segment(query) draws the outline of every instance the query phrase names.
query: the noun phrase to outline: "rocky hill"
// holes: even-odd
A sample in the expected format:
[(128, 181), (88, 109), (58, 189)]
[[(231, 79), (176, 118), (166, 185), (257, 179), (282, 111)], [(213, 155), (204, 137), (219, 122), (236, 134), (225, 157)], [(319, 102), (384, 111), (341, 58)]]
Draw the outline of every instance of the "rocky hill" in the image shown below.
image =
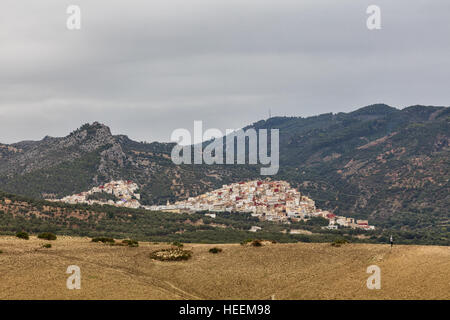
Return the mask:
[[(275, 117), (252, 124), (249, 128), (263, 129), (278, 128), (280, 132), (280, 170), (274, 179), (287, 181), (304, 193), (311, 196), (321, 208), (332, 210), (339, 214), (361, 218), (368, 217), (382, 225), (416, 229), (437, 228), (448, 233), (450, 193), (449, 179), (450, 125), (450, 107), (414, 106), (400, 110), (381, 104), (362, 108), (350, 113), (325, 114), (308, 118), (294, 117)], [(123, 135), (112, 135), (108, 127), (96, 122), (84, 125), (67, 136), (59, 138), (47, 137), (40, 141), (26, 141), (8, 145), (0, 144), (0, 189), (37, 198), (58, 198), (85, 190), (109, 181), (124, 179), (137, 182), (140, 187), (143, 204), (163, 203), (202, 193), (232, 182), (260, 178), (258, 166), (242, 165), (174, 165), (169, 156), (174, 144), (166, 143), (144, 143), (136, 142)]]

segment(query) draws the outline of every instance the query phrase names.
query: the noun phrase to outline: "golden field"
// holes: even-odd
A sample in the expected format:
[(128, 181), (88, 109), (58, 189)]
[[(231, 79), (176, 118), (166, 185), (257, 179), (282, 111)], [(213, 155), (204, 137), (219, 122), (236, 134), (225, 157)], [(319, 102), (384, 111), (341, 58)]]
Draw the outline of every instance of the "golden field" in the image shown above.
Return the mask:
[[(138, 248), (113, 246), (91, 242), (89, 238), (60, 237), (55, 241), (40, 240), (33, 236), (28, 241), (2, 235), (0, 242), (0, 299), (272, 299), (371, 299), (450, 299), (450, 247), (428, 246), (406, 246), (396, 245), (392, 250), (388, 245), (348, 244), (336, 248), (327, 243), (272, 244), (261, 247), (244, 246), (237, 244), (212, 245), (198, 244), (185, 244), (185, 249), (192, 250), (194, 254), (190, 260), (178, 262), (162, 262), (149, 259), (150, 253), (158, 249), (171, 247), (167, 244), (140, 243)], [(81, 290), (66, 289), (66, 270), (69, 265), (78, 265), (81, 269)], [(371, 264), (381, 267), (381, 290), (369, 290), (366, 286), (367, 275), (366, 270)], [(213, 247), (223, 248), (223, 252), (214, 255), (207, 251)], [(52, 249), (41, 248), (43, 243), (52, 243)]]

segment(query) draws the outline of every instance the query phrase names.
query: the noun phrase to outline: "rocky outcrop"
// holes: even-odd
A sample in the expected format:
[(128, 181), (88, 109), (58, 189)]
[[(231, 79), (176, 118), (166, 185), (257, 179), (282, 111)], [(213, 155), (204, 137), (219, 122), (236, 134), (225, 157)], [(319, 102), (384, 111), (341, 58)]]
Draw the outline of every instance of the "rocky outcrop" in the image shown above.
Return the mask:
[(5, 175), (9, 176), (28, 173), (41, 169), (51, 167), (65, 161), (70, 161), (79, 158), (84, 154), (95, 151), (101, 147), (115, 144), (115, 139), (112, 135), (110, 129), (106, 126), (95, 121), (94, 123), (85, 125), (73, 132), (68, 136), (59, 138), (46, 136), (43, 140), (40, 141), (3, 145), (13, 151), (8, 153), (0, 158), (0, 175)]

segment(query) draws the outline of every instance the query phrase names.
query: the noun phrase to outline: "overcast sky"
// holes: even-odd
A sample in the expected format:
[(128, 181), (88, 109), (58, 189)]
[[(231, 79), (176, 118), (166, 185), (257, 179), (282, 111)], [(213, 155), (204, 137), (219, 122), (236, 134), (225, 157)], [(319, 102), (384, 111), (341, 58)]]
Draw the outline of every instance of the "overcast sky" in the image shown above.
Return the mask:
[[(171, 132), (177, 128), (193, 129), (193, 120), (203, 120), (206, 128), (238, 128), (268, 117), (269, 107), (273, 116), (308, 116), (328, 112), (350, 111), (366, 105), (381, 102), (400, 108), (416, 104), (450, 106), (450, 0), (371, 0), (269, 0), (121, 0), (41, 0), (37, 1), (3, 0), (0, 5), (0, 142), (9, 143), (24, 140), (38, 140), (46, 135), (63, 136), (87, 122), (99, 121), (109, 126), (114, 134), (125, 134), (138, 141), (169, 141)], [(70, 31), (66, 28), (67, 8), (71, 3), (81, 7), (81, 30)], [(381, 7), (381, 30), (368, 30), (366, 9), (371, 3)]]

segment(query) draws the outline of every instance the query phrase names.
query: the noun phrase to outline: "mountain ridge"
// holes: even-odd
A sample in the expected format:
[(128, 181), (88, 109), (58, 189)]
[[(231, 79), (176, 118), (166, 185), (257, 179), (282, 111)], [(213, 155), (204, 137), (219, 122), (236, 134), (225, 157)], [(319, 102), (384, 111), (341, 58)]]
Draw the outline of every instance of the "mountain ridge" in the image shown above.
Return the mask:
[[(310, 117), (274, 117), (256, 122), (244, 128), (265, 129), (276, 128), (280, 130), (280, 172), (272, 178), (287, 181), (303, 192), (318, 200), (318, 204), (325, 209), (362, 218), (368, 217), (394, 224), (400, 222), (396, 219), (402, 216), (402, 226), (422, 228), (431, 224), (434, 216), (446, 228), (448, 224), (449, 180), (450, 108), (415, 105), (400, 110), (384, 104), (373, 104), (348, 113), (328, 113)], [(227, 183), (252, 179), (259, 176), (258, 166), (250, 165), (184, 165), (176, 166), (171, 162), (170, 153), (174, 144), (155, 142), (150, 143), (136, 142), (124, 135), (112, 135), (110, 128), (98, 122), (79, 127), (64, 138), (46, 137), (39, 141), (24, 141), (12, 144), (0, 144), (0, 190), (38, 198), (63, 196), (79, 192), (113, 179), (127, 179), (135, 181), (140, 185), (144, 204), (156, 204), (197, 195)]]

